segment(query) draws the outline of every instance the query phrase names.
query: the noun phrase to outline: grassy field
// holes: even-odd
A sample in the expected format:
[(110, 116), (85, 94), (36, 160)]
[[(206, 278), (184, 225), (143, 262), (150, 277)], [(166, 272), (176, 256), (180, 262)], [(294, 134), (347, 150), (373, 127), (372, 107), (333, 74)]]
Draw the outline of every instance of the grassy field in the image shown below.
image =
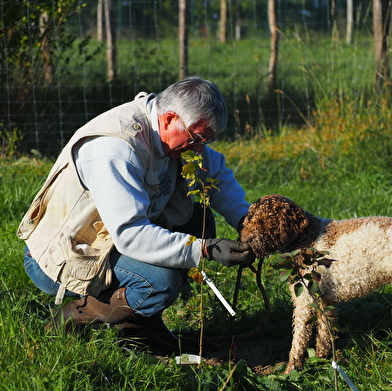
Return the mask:
[[(0, 302), (0, 390), (188, 390), (335, 390), (330, 360), (310, 358), (302, 371), (283, 376), (281, 362), (287, 358), (291, 335), (291, 306), (287, 287), (280, 283), (276, 272), (270, 265), (272, 259), (267, 259), (263, 267), (263, 279), (271, 304), (271, 313), (268, 323), (254, 340), (265, 354), (258, 363), (245, 361), (238, 348), (237, 363), (223, 363), (215, 367), (207, 361), (199, 367), (180, 367), (171, 359), (163, 361), (136, 349), (125, 353), (117, 346), (115, 330), (93, 330), (88, 337), (47, 334), (42, 326), (54, 307), (54, 300), (41, 292), (30, 282), (23, 269), (23, 243), (14, 235), (20, 220), (49, 170), (52, 161), (24, 157), (0, 160)], [(268, 132), (234, 142), (217, 141), (213, 146), (226, 154), (228, 163), (245, 189), (250, 203), (265, 194), (274, 192), (288, 196), (313, 213), (332, 218), (347, 218), (369, 215), (392, 215), (391, 187), (392, 147), (391, 116), (388, 102), (381, 99), (363, 102), (358, 98), (345, 98), (342, 104), (326, 103), (314, 113), (312, 123), (298, 130), (283, 126), (278, 134)], [(388, 285), (366, 298), (341, 306), (339, 324), (344, 332), (337, 341), (338, 353), (345, 371), (359, 390), (392, 390), (392, 321), (391, 312), (392, 290)], [(265, 309), (252, 273), (248, 271), (243, 276), (238, 304), (238, 316), (233, 327), (236, 332), (251, 330), (258, 324)], [(164, 316), (170, 328), (197, 328), (199, 324), (200, 287), (192, 282)], [(206, 288), (203, 295), (205, 302), (204, 316), (207, 335), (221, 335), (227, 331), (228, 316)], [(218, 287), (227, 299), (233, 297), (236, 269), (221, 269), (212, 263), (207, 266)], [(236, 239), (236, 232), (217, 215), (218, 236)], [(252, 370), (256, 364), (271, 368), (263, 375)], [(350, 389), (339, 377), (339, 390)]]

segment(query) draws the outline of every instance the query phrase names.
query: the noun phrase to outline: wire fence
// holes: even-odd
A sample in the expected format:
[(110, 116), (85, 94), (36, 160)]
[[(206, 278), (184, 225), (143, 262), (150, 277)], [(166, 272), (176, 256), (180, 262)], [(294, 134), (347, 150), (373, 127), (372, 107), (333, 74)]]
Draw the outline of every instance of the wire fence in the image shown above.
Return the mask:
[[(179, 3), (171, 0), (96, 1), (66, 0), (58, 1), (0, 0), (0, 78), (0, 130), (3, 148), (17, 142), (22, 152), (38, 151), (45, 154), (56, 154), (77, 128), (103, 111), (132, 99), (139, 91), (158, 92), (180, 78)], [(371, 2), (355, 0), (349, 13), (346, 5), (325, 0), (274, 1), (278, 22), (279, 41), (275, 89), (271, 92), (267, 87), (271, 49), (271, 27), (269, 23), (267, 0), (219, 1), (205, 1), (187, 0), (187, 74), (197, 74), (216, 83), (225, 97), (229, 110), (229, 122), (226, 134), (230, 138), (252, 136), (285, 124), (301, 126), (323, 97), (333, 98), (342, 88), (355, 94), (371, 91), (375, 68)]]

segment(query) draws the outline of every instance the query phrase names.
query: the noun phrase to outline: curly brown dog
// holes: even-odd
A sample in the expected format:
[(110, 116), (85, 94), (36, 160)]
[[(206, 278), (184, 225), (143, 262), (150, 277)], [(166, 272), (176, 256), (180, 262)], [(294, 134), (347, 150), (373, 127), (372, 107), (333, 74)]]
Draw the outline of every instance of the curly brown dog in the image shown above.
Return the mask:
[[(367, 295), (382, 285), (392, 282), (392, 218), (375, 216), (342, 220), (335, 220), (318, 217), (304, 210), (287, 197), (275, 194), (262, 197), (250, 206), (241, 235), (241, 240), (250, 244), (254, 252), (261, 258), (277, 252), (288, 252), (302, 248), (314, 248), (320, 251), (329, 251), (328, 258), (335, 260), (329, 268), (320, 265), (316, 270), (322, 275), (319, 285), (324, 304), (333, 306), (337, 303), (347, 301)], [(309, 343), (314, 325), (306, 323), (315, 313), (315, 309), (309, 306), (313, 301), (305, 289), (299, 298), (292, 292), (294, 306), (293, 321), (293, 339), (286, 372), (302, 367), (306, 348)], [(317, 321), (316, 352), (317, 357), (325, 357), (330, 353), (331, 344), (326, 324), (321, 317)]]

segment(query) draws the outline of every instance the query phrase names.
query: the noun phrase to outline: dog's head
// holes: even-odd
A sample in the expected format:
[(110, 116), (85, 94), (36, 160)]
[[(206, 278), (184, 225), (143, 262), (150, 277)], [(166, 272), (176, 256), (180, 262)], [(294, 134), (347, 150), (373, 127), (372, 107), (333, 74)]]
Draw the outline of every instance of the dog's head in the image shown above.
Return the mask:
[(244, 221), (244, 227), (241, 232), (240, 236), (240, 240), (249, 243), (254, 253), (261, 258), (269, 255), (277, 251), (285, 248), (303, 232), (309, 224), (305, 211), (288, 198), (277, 194), (273, 194), (264, 196), (252, 204)]

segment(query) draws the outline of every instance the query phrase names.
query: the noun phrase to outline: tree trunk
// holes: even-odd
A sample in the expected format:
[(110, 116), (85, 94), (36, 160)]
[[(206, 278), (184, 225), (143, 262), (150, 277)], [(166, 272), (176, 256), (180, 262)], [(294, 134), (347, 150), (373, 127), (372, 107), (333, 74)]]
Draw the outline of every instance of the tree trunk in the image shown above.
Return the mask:
[(346, 36), (346, 42), (347, 44), (351, 44), (352, 42), (353, 22), (353, 0), (347, 0), (347, 17)]
[(271, 94), (276, 88), (276, 72), (278, 57), (278, 45), (279, 37), (277, 16), (275, 6), (275, 0), (268, 0), (268, 10), (269, 26), (271, 37), (271, 49), (269, 62), (268, 75), (268, 90)]
[(384, 84), (389, 80), (390, 76), (389, 49), (389, 35), (391, 15), (390, 4), (389, 0), (373, 0), (373, 21), (374, 35), (375, 49), (376, 71), (376, 90), (378, 93), (382, 91)]
[(98, 42), (103, 42), (103, 0), (98, 0), (97, 11), (97, 38)]
[(51, 62), (52, 62), (51, 50), (50, 49), (50, 44), (46, 35), (47, 31), (48, 19), (48, 14), (44, 10), (40, 17), (39, 23), (41, 35), (42, 35), (41, 48), (42, 56), (43, 60), (44, 80), (46, 84), (53, 84), (53, 71)]
[(220, 3), (220, 13), (219, 32), (219, 36), (220, 42), (225, 43), (226, 41), (226, 32), (227, 12), (227, 1), (225, 0), (221, 0)]
[(179, 47), (180, 75), (179, 73), (180, 80), (184, 78), (188, 75), (188, 40), (187, 17), (187, 0), (179, 0)]
[(338, 16), (336, 0), (331, 0), (331, 11), (330, 16), (331, 14), (332, 28), (332, 41), (334, 42), (338, 42), (339, 40), (339, 35), (338, 20)]
[(115, 80), (117, 75), (116, 73), (117, 69), (116, 56), (116, 38), (115, 33), (116, 29), (113, 16), (113, 0), (103, 0), (105, 7), (105, 21), (107, 45), (106, 55), (107, 61), (107, 69), (108, 81), (111, 82)]

